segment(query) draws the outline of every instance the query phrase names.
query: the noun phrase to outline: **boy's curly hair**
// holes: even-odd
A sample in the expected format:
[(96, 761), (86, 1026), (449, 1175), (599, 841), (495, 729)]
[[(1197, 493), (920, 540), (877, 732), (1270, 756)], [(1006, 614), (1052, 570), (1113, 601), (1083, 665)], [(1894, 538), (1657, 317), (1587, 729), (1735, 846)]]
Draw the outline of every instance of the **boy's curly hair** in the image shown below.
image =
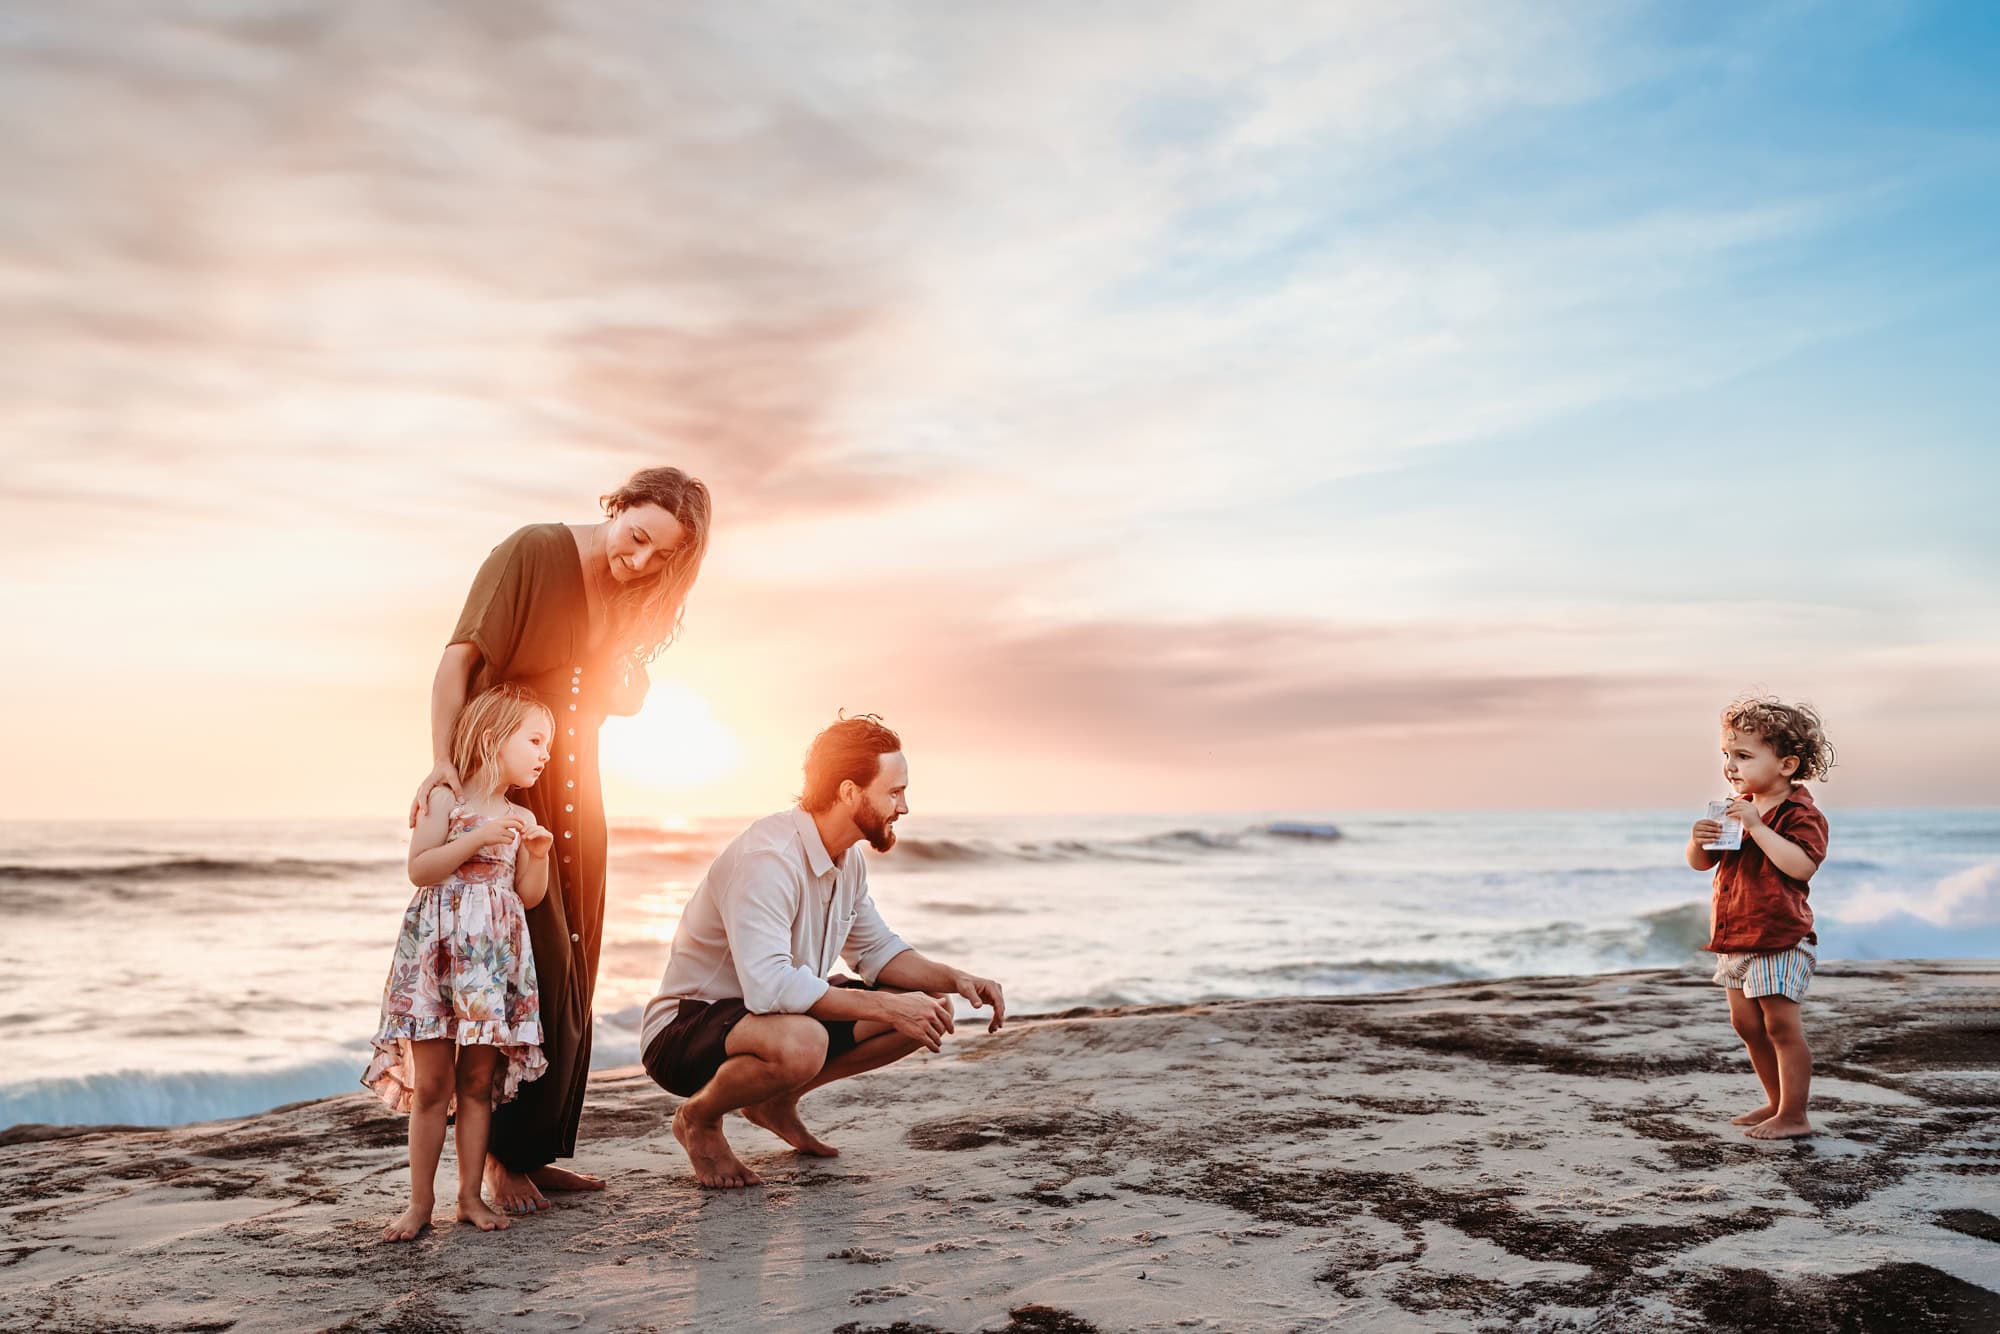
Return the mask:
[(1800, 762), (1792, 777), (1794, 781), (1825, 780), (1835, 765), (1835, 752), (1817, 712), (1806, 704), (1786, 705), (1773, 696), (1745, 695), (1723, 710), (1721, 720), (1724, 729), (1759, 737), (1781, 758), (1794, 757)]

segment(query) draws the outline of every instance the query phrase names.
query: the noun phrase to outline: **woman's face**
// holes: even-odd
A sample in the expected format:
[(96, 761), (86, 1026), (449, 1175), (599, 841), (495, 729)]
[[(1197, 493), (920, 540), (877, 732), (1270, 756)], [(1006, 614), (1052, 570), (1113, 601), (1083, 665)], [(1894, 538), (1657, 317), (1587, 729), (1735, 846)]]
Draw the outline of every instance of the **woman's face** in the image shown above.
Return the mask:
[(657, 504), (645, 503), (623, 509), (611, 519), (606, 540), (606, 556), (612, 578), (623, 585), (654, 577), (684, 537), (683, 526), (671, 513)]

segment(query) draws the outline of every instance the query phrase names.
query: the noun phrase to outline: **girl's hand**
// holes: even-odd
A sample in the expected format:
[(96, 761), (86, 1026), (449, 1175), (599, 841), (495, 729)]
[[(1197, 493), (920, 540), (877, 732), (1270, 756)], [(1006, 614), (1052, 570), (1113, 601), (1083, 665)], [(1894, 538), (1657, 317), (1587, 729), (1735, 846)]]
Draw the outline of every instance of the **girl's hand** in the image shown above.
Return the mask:
[(453, 764), (448, 761), (441, 761), (425, 778), (418, 789), (409, 813), (409, 827), (415, 828), (420, 814), (427, 813), (431, 794), (439, 786), (447, 787), (452, 793), (455, 801), (463, 801), (463, 795), (461, 779)]
[(1719, 840), (1722, 830), (1721, 821), (1704, 818), (1694, 822), (1691, 833), (1692, 840), (1698, 847)]
[(472, 839), (475, 847), (482, 847), (513, 843), (524, 831), (525, 823), (517, 817), (509, 815), (495, 818), (481, 824), (465, 836)]
[(1763, 822), (1754, 801), (1746, 798), (1738, 797), (1731, 800), (1727, 814), (1742, 821), (1746, 831), (1763, 826)]
[(547, 857), (553, 846), (554, 836), (552, 831), (537, 824), (531, 824), (523, 831), (521, 842), (521, 850), (526, 856), (539, 859)]

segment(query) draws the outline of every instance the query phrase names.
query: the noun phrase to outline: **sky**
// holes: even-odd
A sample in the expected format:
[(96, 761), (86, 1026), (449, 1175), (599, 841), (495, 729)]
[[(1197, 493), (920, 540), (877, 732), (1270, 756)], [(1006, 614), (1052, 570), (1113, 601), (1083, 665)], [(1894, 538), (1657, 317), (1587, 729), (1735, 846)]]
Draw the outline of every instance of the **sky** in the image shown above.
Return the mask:
[(1855, 806), (2000, 805), (2000, 524), (2000, 243), (2000, 10), (1920, 3), (840, 4), (74, 2), (0, 10), (0, 613), (11, 628), (0, 688), (17, 712), (0, 807), (16, 818), (396, 817), (428, 765), (427, 686), (473, 571), (520, 524), (594, 519), (597, 499), (636, 468), (671, 462), (706, 480), (717, 504), (711, 554), (642, 716), (606, 725), (607, 800), (620, 816), (759, 814), (792, 798), (806, 741), (840, 709), (878, 711), (905, 736), (915, 808), (960, 812), (1694, 808), (1717, 791), (1716, 712), (1745, 690), (1814, 702), (1842, 758), (1821, 799)]

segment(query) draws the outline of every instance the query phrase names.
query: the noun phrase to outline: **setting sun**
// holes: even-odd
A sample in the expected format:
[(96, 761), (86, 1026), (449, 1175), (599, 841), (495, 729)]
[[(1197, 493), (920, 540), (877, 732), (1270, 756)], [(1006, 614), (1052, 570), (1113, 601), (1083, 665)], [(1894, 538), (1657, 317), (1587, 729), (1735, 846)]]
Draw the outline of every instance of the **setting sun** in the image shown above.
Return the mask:
[(640, 716), (609, 718), (601, 732), (600, 755), (606, 774), (655, 792), (670, 793), (703, 787), (729, 775), (741, 763), (742, 749), (733, 732), (714, 717), (709, 702), (691, 688), (674, 681), (654, 681)]

